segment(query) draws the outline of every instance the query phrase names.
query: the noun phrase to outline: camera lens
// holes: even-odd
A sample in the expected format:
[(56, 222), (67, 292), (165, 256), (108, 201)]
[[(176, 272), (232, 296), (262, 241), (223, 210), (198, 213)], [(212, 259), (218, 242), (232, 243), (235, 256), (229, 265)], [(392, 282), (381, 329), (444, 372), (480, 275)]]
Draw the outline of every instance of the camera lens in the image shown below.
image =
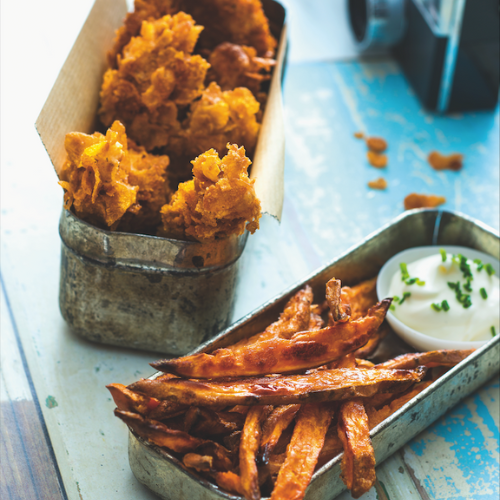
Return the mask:
[(357, 46), (360, 51), (376, 48), (385, 48), (393, 46), (400, 40), (404, 33), (405, 27), (405, 17), (404, 13), (405, 5), (405, 0), (347, 0), (350, 24)]

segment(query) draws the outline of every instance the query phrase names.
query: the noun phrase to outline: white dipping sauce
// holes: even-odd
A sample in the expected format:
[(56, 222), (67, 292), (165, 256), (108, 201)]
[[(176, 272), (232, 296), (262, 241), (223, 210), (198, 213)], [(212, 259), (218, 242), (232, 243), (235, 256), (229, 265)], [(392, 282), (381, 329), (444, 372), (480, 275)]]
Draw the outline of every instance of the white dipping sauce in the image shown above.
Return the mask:
[[(392, 278), (389, 290), (389, 296), (403, 298), (404, 294), (410, 292), (410, 296), (406, 297), (401, 306), (395, 299), (391, 308), (393, 315), (406, 325), (424, 334), (441, 339), (460, 341), (475, 341), (492, 339), (492, 326), (495, 334), (499, 334), (500, 320), (500, 281), (496, 275), (489, 275), (485, 267), (479, 272), (477, 264), (467, 259), (473, 278), (470, 282), (471, 292), (464, 289), (467, 281), (459, 265), (452, 260), (452, 255), (448, 254), (444, 263), (438, 250), (435, 255), (423, 258), (407, 265), (409, 278), (417, 278), (426, 283), (422, 287), (415, 284), (408, 285), (402, 278), (402, 273), (399, 269)], [(460, 282), (461, 293), (470, 295), (471, 306), (467, 308), (458, 300), (456, 290), (449, 287), (448, 282)], [(432, 307), (432, 303), (440, 307), (445, 299), (450, 309), (437, 311)], [(483, 287), (487, 295), (485, 300), (480, 292)]]

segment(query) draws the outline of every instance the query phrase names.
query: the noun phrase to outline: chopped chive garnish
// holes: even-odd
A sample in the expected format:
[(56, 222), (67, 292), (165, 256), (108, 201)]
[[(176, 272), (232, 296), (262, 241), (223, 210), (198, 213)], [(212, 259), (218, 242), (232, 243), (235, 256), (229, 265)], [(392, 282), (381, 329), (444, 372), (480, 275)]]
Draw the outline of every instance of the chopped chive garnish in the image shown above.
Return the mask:
[(393, 302), (398, 302), (400, 301), (400, 297), (398, 296), (393, 296)]
[(442, 262), (446, 262), (447, 258), (447, 254), (445, 250), (443, 249), (438, 250), (440, 251), (441, 257), (442, 258)]
[(395, 309), (396, 309), (394, 304), (391, 304), (389, 307), (389, 308), (391, 311), (395, 311)]
[(447, 301), (448, 300), (443, 300), (441, 304), (442, 309), (446, 312), (447, 311), (451, 308), (450, 307)]
[(465, 285), (464, 284), (464, 289), (469, 292), (472, 292), (471, 281), (470, 279), (467, 279), (467, 281)]
[(441, 305), (440, 305), (437, 303), (431, 303), (431, 308), (437, 312), (440, 312), (442, 309)]
[(417, 284), (418, 286), (422, 286), (425, 285), (425, 281), (420, 280), (420, 279), (416, 277), (414, 278), (409, 278), (404, 282), (408, 285), (410, 285)]
[(405, 281), (410, 278), (410, 276), (407, 269), (407, 264), (405, 263), (400, 263), (400, 268), (402, 275), (402, 281)]
[(491, 333), (491, 334), (493, 337), (497, 335), (496, 332), (494, 325), (493, 327), (492, 325), (490, 329)]
[(493, 276), (491, 275), (495, 274), (495, 270), (494, 270), (492, 265), (489, 263), (487, 263), (484, 267), (489, 276)]
[(411, 295), (411, 293), (409, 292), (405, 292), (404, 291), (403, 296), (399, 301), (399, 305), (402, 305), (406, 299), (410, 297)]
[(487, 293), (485, 289), (486, 288), (481, 288), (480, 290), (480, 294), (482, 298), (486, 300), (488, 297)]
[(477, 271), (479, 272), (483, 269), (484, 265), (485, 264), (481, 263), (477, 265)]
[(460, 283), (458, 281), (457, 283), (451, 282), (447, 282), (448, 285), (450, 289), (455, 290), (460, 287)]
[(472, 281), (473, 277), (469, 264), (467, 262), (467, 258), (460, 254), (458, 255), (459, 259), (459, 266), (461, 271), (462, 271), (464, 278), (468, 278)]
[(473, 263), (478, 264), (476, 265), (482, 264), (482, 261), (479, 259), (475, 259), (474, 258)]

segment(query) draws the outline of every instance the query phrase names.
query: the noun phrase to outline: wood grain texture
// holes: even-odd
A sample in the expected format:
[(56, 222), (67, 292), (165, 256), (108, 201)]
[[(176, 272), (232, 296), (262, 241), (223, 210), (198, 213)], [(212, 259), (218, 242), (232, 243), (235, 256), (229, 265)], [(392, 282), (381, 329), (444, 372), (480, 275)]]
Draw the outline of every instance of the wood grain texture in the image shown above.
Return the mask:
[(60, 486), (56, 466), (44, 432), (43, 425), (40, 421), (35, 403), (31, 401), (2, 401), (0, 407), (0, 417), (1, 421), (0, 432), (1, 453), (0, 457), (1, 467), (0, 497), (4, 500), (65, 500), (66, 497)]

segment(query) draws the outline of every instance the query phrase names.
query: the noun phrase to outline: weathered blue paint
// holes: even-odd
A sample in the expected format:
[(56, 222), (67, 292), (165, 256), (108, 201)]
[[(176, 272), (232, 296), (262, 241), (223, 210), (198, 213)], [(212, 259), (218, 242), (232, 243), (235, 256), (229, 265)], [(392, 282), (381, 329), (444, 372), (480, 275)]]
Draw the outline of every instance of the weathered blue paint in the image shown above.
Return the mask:
[(499, 384), (496, 380), (487, 384), (472, 396), (466, 399), (406, 446), (406, 458), (410, 450), (419, 463), (415, 474), (431, 498), (467, 499), (499, 499), (499, 462), (498, 419), (499, 391)]
[[(324, 263), (403, 211), (403, 199), (410, 192), (439, 194), (447, 198), (446, 208), (460, 211), (479, 219), (495, 228), (499, 228), (499, 110), (448, 116), (434, 115), (423, 110), (395, 63), (386, 60), (381, 62), (315, 63), (293, 64), (288, 68), (284, 91), (287, 148), (285, 186), (288, 199), (293, 203), (300, 225)], [(387, 169), (376, 169), (367, 164), (365, 143), (352, 135), (358, 131), (383, 137), (389, 142), (388, 157), (389, 163)], [(428, 165), (426, 157), (433, 149), (446, 153), (458, 152), (464, 154), (464, 168), (459, 172), (436, 172)], [(388, 181), (387, 191), (375, 191), (368, 188), (366, 183), (381, 176)]]

